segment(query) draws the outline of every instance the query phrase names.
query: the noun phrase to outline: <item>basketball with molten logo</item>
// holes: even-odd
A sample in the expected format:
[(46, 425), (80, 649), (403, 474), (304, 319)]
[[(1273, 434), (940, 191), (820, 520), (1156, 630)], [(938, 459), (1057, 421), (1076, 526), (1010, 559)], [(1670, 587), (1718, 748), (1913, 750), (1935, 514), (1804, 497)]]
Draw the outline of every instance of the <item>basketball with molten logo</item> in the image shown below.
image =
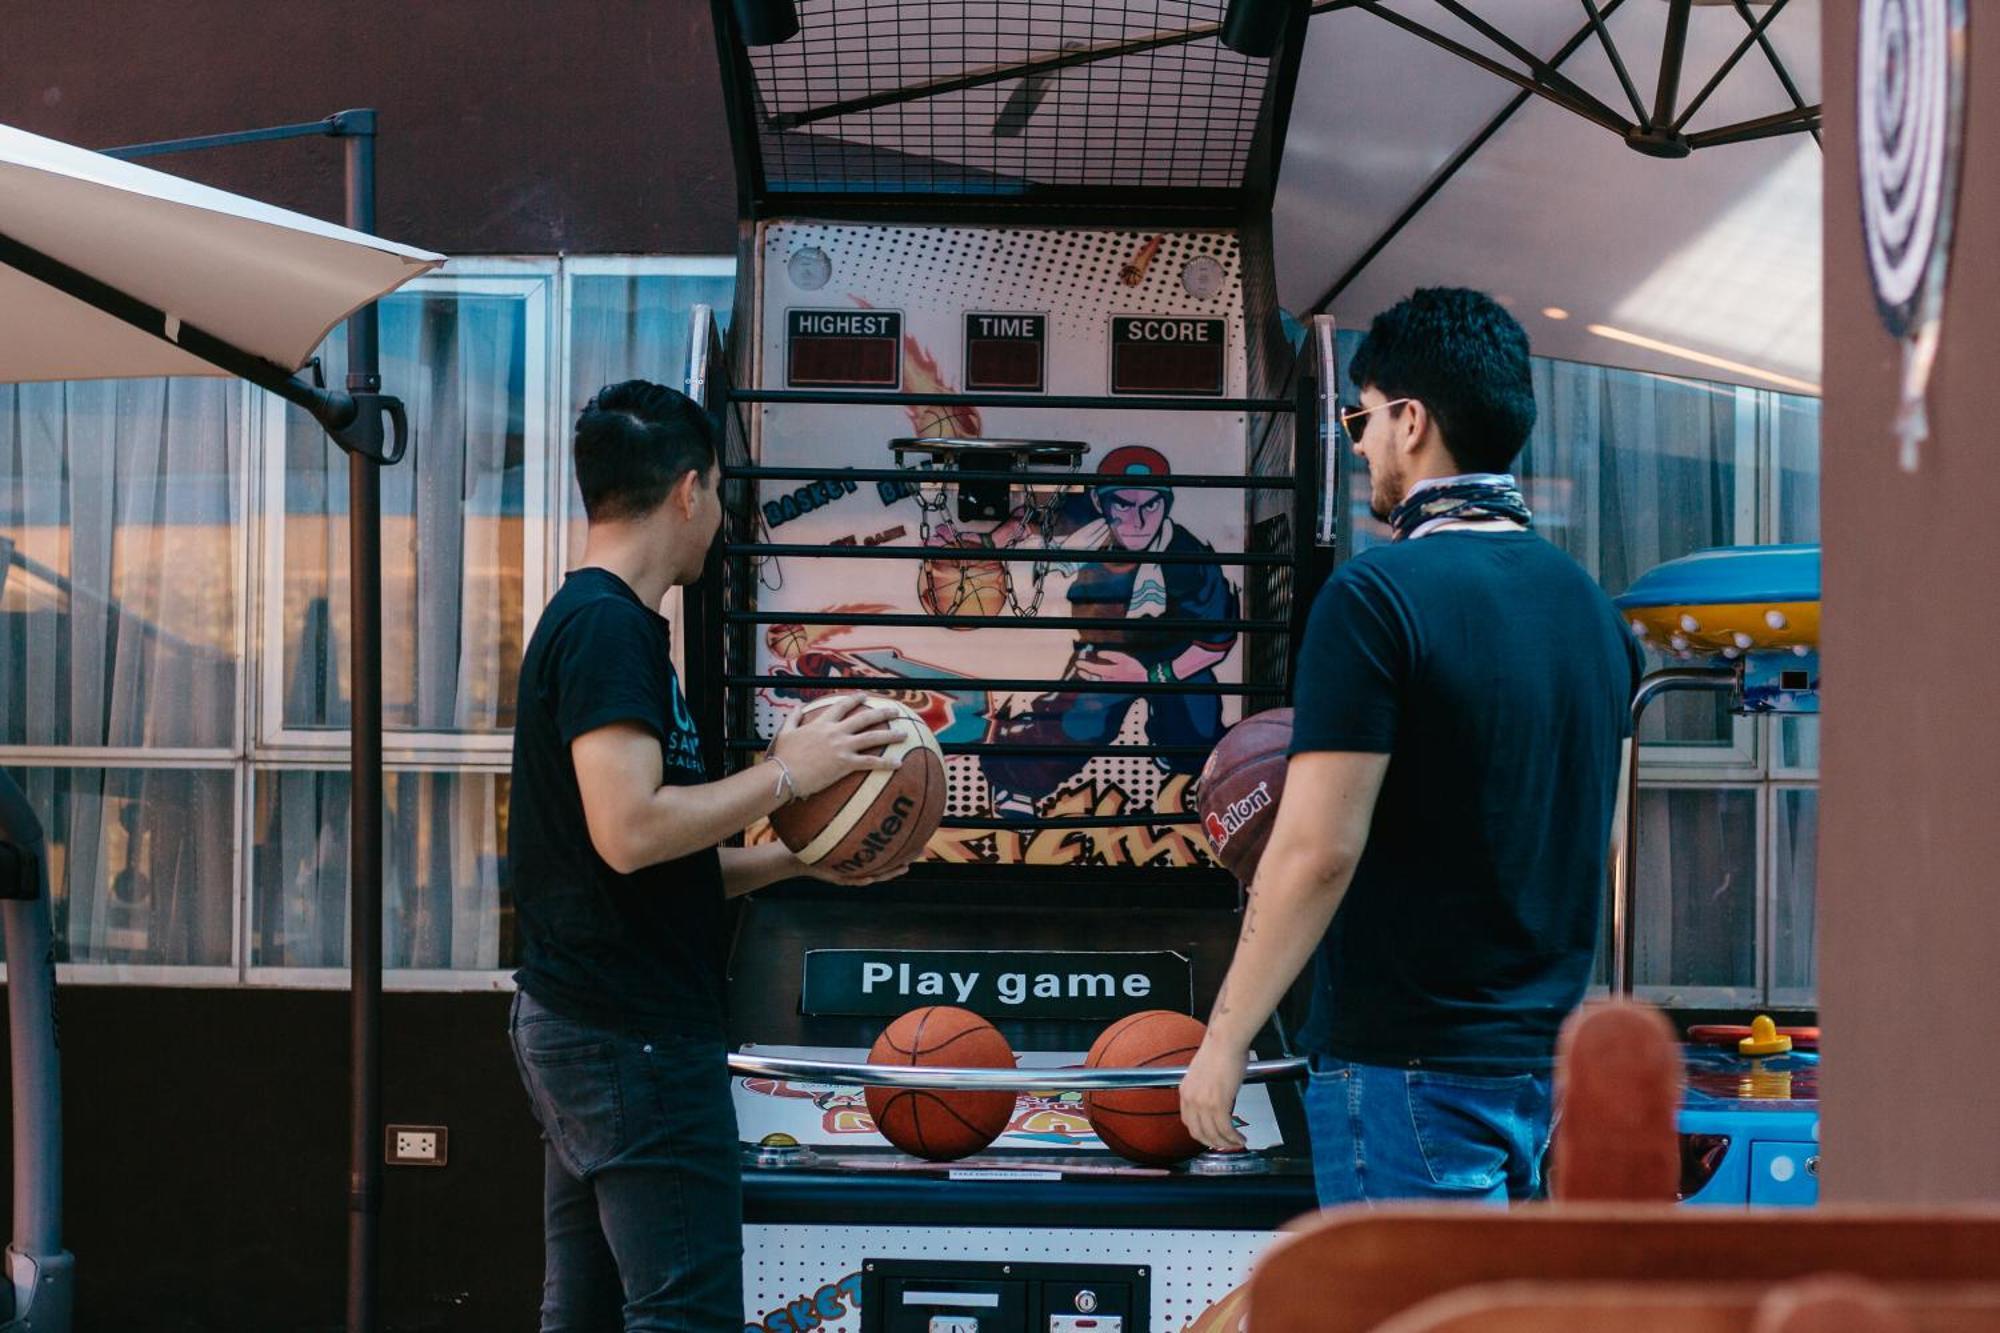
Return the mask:
[[(807, 865), (823, 866), (841, 877), (860, 879), (885, 873), (918, 858), (941, 821), (947, 796), (942, 752), (933, 733), (914, 710), (896, 700), (863, 694), (857, 708), (888, 708), (896, 714), (883, 725), (900, 735), (878, 753), (902, 761), (898, 769), (871, 769), (849, 774), (822, 790), (779, 807), (769, 818), (774, 830), (787, 847)], [(813, 714), (850, 694), (812, 700), (799, 709), (800, 722), (811, 721)]]
[(1281, 708), (1255, 714), (1234, 724), (1213, 749), (1197, 780), (1197, 805), (1204, 834), (1217, 861), (1248, 886), (1269, 839), (1282, 793), (1293, 726), (1293, 709)]

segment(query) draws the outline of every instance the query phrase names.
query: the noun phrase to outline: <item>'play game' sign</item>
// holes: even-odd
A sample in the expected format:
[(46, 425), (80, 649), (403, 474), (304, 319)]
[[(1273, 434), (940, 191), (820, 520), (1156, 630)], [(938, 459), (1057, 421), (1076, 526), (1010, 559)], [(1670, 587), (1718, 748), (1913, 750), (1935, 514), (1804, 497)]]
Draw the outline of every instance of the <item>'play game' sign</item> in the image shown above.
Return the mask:
[(805, 953), (801, 1011), (810, 1015), (896, 1015), (931, 1004), (965, 1008), (988, 1018), (1114, 1018), (1146, 1010), (1165, 1009), (1188, 1013), (1192, 1010), (1192, 966), (1187, 956), (1171, 951), (1087, 952), (899, 950), (894, 949), (818, 949)]

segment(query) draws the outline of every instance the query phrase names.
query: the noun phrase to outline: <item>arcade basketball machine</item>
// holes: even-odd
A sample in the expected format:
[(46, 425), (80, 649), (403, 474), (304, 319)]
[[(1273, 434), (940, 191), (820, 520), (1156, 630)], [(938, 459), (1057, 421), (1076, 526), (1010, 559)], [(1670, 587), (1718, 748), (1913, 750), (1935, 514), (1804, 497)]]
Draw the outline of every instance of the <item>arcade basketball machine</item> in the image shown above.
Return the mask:
[[(904, 879), (866, 887), (794, 882), (744, 902), (730, 959), (732, 1065), (745, 1163), (747, 1329), (1177, 1332), (1235, 1287), (1279, 1224), (1315, 1206), (1297, 1079), (1282, 1021), (1261, 1034), (1238, 1114), (1252, 1151), (1164, 1166), (1129, 1163), (1093, 1136), (1080, 1103), (1086, 1090), (1174, 1082), (1153, 1069), (1077, 1069), (1106, 1026), (1140, 1010), (1206, 1016), (1238, 935), (1240, 890), (1213, 862), (1194, 813), (1193, 778), (1232, 721), (1289, 702), (1293, 636), (1336, 555), (1332, 507), (1343, 451), (1326, 448), (1334, 339), (1323, 320), (1294, 348), (1277, 311), (1268, 214), (1304, 31), (1304, 6), (1144, 0), (912, 3), (806, 0), (796, 15), (744, 1), (714, 13), (738, 168), (742, 248), (726, 342), (712, 313), (696, 311), (688, 389), (726, 419), (723, 535), (687, 615), (687, 687), (718, 773), (754, 762), (789, 712), (825, 695), (865, 689), (916, 709), (943, 746), (948, 792), (943, 826)], [(1019, 1092), (1000, 1137), (976, 1157), (936, 1164), (899, 1152), (874, 1131), (862, 1088), (939, 1086)], [(968, 1008), (1000, 1028), (1021, 1068), (971, 1076), (866, 1065), (870, 1043), (899, 1015), (928, 1004)]]

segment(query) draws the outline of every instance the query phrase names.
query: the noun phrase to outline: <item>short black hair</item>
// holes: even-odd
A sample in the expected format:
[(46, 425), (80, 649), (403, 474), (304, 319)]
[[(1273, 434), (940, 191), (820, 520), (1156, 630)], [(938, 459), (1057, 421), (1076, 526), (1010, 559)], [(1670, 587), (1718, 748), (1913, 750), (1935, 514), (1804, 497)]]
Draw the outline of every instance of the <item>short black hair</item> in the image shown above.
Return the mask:
[(1463, 471), (1505, 473), (1525, 443), (1536, 419), (1528, 337), (1513, 316), (1485, 293), (1463, 288), (1423, 288), (1376, 316), (1349, 364), (1350, 381), (1358, 387), (1373, 387), (1390, 399), (1411, 398), (1422, 402), (1436, 421), (1448, 450)]
[(636, 379), (603, 386), (583, 409), (577, 421), (573, 445), (576, 479), (591, 521), (618, 521), (642, 517), (657, 508), (690, 470), (705, 478), (717, 457), (718, 426), (712, 417), (685, 394), (652, 382)]

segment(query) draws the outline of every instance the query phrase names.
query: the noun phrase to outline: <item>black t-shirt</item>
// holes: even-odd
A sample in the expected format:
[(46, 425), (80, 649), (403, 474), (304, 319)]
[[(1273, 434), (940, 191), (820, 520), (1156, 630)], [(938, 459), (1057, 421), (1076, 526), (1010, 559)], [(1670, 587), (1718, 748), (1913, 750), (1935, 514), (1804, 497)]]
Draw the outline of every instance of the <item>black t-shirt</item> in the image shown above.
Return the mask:
[(712, 848), (624, 875), (608, 866), (590, 840), (570, 747), (575, 738), (614, 723), (634, 723), (660, 738), (665, 784), (686, 786), (706, 781), (695, 727), (672, 666), (669, 624), (609, 571), (586, 567), (570, 574), (542, 616), (524, 657), (520, 679), (509, 810), (508, 851), (522, 952), (516, 983), (547, 1008), (581, 1022), (634, 1033), (721, 1035), (726, 900), (718, 855)]
[(1548, 1066), (1559, 1025), (1584, 995), (1600, 931), (1608, 841), (1640, 657), (1609, 599), (1574, 561), (1536, 534), (1444, 531), (1368, 551), (1336, 571), (1316, 600), (1300, 655), (1292, 752), (1349, 751), (1391, 755), (1364, 854), (1318, 953), (1312, 1014), (1300, 1038), (1305, 1049), (1354, 1062), (1496, 1072)]

